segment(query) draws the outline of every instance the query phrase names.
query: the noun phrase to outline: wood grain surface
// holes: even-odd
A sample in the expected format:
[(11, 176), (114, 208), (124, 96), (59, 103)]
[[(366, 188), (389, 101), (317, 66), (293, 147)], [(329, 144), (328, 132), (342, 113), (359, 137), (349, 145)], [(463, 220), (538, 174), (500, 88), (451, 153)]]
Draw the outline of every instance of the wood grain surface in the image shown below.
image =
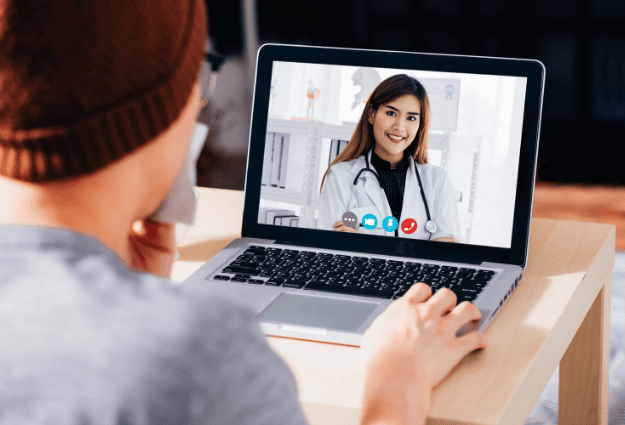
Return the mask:
[[(610, 225), (534, 218), (532, 222), (528, 263), (522, 281), (486, 332), (488, 347), (465, 358), (433, 394), (433, 404), (427, 424), (523, 424), (555, 368), (566, 353), (561, 369), (570, 386), (562, 393), (568, 400), (561, 406), (576, 423), (586, 423), (587, 418), (598, 418), (595, 423), (602, 424), (607, 401), (604, 395), (607, 391), (605, 350), (609, 336), (609, 304), (601, 294), (608, 294), (614, 260), (615, 228)], [(298, 386), (300, 401), (311, 425), (357, 424), (363, 384), (359, 348), (284, 338), (267, 337), (268, 342), (293, 372)], [(174, 265), (173, 280), (182, 281), (229, 241), (240, 235), (243, 200), (242, 192), (200, 188), (200, 198), (197, 223), (189, 230), (180, 247), (181, 259)], [(589, 371), (580, 377), (574, 377), (588, 361)], [(580, 385), (582, 377), (586, 385)]]

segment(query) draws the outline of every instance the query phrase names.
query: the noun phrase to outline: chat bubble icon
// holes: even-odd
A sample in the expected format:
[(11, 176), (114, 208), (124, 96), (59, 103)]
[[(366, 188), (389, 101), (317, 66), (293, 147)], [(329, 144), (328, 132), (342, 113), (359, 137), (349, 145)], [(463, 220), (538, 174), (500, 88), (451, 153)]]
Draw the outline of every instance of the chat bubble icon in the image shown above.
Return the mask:
[(358, 220), (357, 215), (351, 212), (345, 212), (342, 216), (342, 220), (343, 224), (347, 227), (354, 228), (358, 225)]

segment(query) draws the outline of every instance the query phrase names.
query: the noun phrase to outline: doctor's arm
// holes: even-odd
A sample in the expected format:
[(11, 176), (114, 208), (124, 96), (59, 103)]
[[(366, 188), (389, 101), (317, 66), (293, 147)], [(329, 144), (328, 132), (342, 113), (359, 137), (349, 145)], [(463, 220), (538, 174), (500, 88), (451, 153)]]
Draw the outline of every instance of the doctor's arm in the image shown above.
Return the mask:
[(440, 238), (433, 239), (436, 241), (449, 242), (458, 243), (460, 242), (453, 237), (442, 237)]
[(361, 233), (356, 229), (358, 228), (352, 228), (347, 226), (342, 222), (344, 221), (339, 221), (335, 223), (334, 222), (333, 227), (335, 231), (349, 232), (356, 233)]

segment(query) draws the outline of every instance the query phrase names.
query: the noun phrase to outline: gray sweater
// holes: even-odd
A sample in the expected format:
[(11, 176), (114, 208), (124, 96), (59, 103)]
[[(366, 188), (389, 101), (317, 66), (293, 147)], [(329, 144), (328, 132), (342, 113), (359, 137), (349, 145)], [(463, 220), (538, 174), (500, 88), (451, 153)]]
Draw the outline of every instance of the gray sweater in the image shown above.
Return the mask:
[(293, 425), (306, 424), (298, 404), (294, 379), (286, 366), (268, 346), (251, 312), (241, 306), (207, 295), (201, 285), (177, 286), (168, 280), (130, 270), (114, 253), (92, 238), (66, 230), (26, 226), (0, 226), (0, 424), (140, 425), (145, 424), (250, 424)]

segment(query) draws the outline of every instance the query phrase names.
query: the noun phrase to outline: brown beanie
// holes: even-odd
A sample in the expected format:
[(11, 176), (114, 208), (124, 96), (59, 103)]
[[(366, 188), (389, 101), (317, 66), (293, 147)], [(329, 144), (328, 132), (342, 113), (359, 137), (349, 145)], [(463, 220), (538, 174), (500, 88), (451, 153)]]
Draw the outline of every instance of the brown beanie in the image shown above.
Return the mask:
[(198, 75), (203, 54), (206, 34), (206, 18), (203, 0), (0, 0), (0, 175), (31, 182), (43, 182), (86, 174), (102, 168), (157, 137), (175, 121), (185, 106)]

